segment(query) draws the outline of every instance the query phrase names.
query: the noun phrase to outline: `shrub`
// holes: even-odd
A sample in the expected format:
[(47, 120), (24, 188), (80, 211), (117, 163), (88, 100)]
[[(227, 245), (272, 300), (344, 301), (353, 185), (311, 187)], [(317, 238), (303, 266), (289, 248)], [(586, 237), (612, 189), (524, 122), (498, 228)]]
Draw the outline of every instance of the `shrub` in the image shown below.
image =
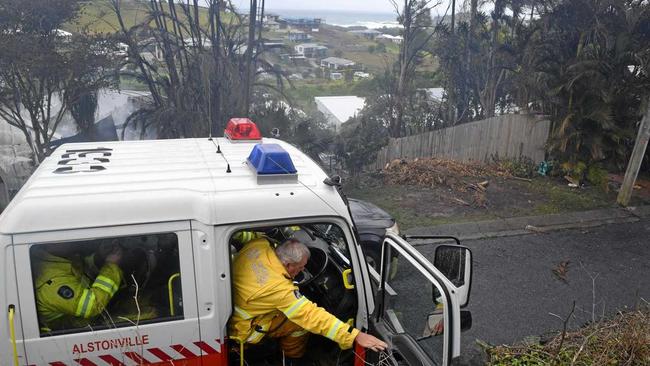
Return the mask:
[(587, 180), (593, 185), (605, 191), (608, 191), (608, 172), (604, 169), (597, 165), (593, 165), (589, 167), (587, 174)]

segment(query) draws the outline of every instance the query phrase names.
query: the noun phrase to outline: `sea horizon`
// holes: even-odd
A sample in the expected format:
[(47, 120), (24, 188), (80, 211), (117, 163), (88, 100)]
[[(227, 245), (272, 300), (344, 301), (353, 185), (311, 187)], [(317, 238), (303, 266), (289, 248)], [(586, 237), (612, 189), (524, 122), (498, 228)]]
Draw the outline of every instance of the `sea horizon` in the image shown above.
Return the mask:
[(326, 24), (331, 25), (345, 27), (365, 27), (369, 29), (379, 29), (384, 27), (393, 28), (401, 27), (396, 18), (396, 14), (389, 12), (379, 12), (350, 10), (292, 9), (269, 8), (265, 9), (265, 13), (269, 13), (278, 15), (282, 17), (293, 18), (322, 18)]

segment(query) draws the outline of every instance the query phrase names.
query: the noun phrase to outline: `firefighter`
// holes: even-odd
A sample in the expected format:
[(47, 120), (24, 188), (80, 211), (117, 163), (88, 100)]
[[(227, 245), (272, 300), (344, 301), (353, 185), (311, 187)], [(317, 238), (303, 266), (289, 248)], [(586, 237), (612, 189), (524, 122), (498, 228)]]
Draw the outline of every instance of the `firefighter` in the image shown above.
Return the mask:
[(230, 337), (249, 344), (257, 344), (266, 336), (278, 339), (286, 358), (298, 360), (305, 354), (309, 332), (322, 335), (338, 343), (342, 349), (350, 349), (355, 341), (363, 347), (378, 351), (384, 350), (387, 346), (384, 342), (371, 335), (361, 332), (338, 319), (302, 295), (291, 280), (303, 270), (309, 258), (310, 253), (307, 247), (295, 239), (291, 239), (280, 245), (274, 250), (266, 238), (258, 238), (247, 243), (234, 259), (233, 268), (234, 298), (235, 307), (230, 324)]
[(35, 267), (35, 280), (37, 309), (41, 332), (64, 329), (69, 327), (76, 328), (90, 324), (92, 319), (99, 315), (118, 291), (123, 280), (123, 272), (119, 265), (123, 256), (122, 249), (117, 245), (104, 246), (102, 254), (98, 253), (93, 257), (100, 262), (98, 274), (93, 280), (84, 273), (83, 258), (74, 252), (76, 248), (67, 243), (49, 245), (47, 249), (37, 249), (34, 255), (36, 260)]

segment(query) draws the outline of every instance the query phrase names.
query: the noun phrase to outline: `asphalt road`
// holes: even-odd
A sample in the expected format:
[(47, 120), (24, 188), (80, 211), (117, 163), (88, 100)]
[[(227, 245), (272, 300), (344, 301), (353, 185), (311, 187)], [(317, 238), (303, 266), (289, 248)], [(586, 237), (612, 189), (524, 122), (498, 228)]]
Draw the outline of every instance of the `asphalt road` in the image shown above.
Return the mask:
[[(472, 329), (462, 334), (464, 359), (471, 363), (477, 363), (482, 353), (478, 351), (475, 340), (479, 339), (491, 344), (515, 343), (529, 336), (538, 336), (562, 329), (563, 319), (568, 317), (575, 301), (575, 310), (568, 323), (569, 328), (576, 328), (593, 319), (598, 320), (650, 300), (650, 220), (646, 219), (635, 223), (608, 225), (595, 228), (565, 230), (521, 236), (467, 241), (462, 244), (472, 249), (474, 261), (474, 274), (469, 309), (474, 317)], [(418, 249), (432, 260), (435, 244), (418, 245)], [(563, 262), (568, 262), (564, 280), (552, 272)]]

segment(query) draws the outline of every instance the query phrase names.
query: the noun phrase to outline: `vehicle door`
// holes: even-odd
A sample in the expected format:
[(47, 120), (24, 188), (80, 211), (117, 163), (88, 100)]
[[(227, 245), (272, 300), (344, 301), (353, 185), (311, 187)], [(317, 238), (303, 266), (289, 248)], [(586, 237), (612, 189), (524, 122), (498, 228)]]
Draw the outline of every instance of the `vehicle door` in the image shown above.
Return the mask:
[(0, 267), (3, 271), (0, 277), (0, 307), (3, 311), (3, 315), (0, 319), (0, 334), (2, 334), (2, 346), (0, 346), (0, 364), (13, 365), (17, 359), (19, 364), (26, 364), (23, 342), (21, 315), (18, 300), (18, 296), (13, 247), (11, 241), (11, 236), (5, 235), (0, 235)]
[[(192, 241), (189, 221), (176, 222), (24, 234), (14, 236), (15, 262), (24, 264), (16, 267), (23, 331), (23, 342), (28, 364), (35, 365), (130, 365), (195, 360), (206, 353), (199, 334)], [(100, 299), (100, 295), (76, 297), (75, 291), (85, 293), (85, 289), (95, 289), (105, 262), (94, 259), (106, 257), (101, 251), (111, 253), (120, 252), (123, 277), (111, 298), (100, 314), (87, 319), (77, 316), (57, 317), (60, 312), (44, 311), (44, 307), (65, 306), (69, 300), (79, 304), (75, 311), (83, 313), (88, 310), (87, 304)], [(74, 284), (76, 277), (83, 277), (86, 283), (81, 285)], [(73, 277), (62, 273), (61, 267), (68, 268)], [(45, 289), (51, 283), (57, 288)], [(88, 298), (88, 303), (75, 300)], [(60, 253), (66, 247), (67, 253)]]
[[(373, 356), (380, 361), (384, 358), (392, 359), (398, 363), (406, 363), (410, 365), (450, 365), (452, 358), (460, 355), (460, 316), (461, 298), (457, 295), (458, 289), (427, 258), (434, 258), (433, 249), (426, 248), (424, 255), (402, 238), (391, 233), (387, 233), (382, 249), (381, 281), (376, 294), (376, 307), (370, 326), (372, 331), (385, 340), (390, 346), (389, 350), (378, 355), (368, 354), (368, 360), (373, 363)], [(396, 253), (399, 258), (398, 270), (391, 274), (390, 260)]]

